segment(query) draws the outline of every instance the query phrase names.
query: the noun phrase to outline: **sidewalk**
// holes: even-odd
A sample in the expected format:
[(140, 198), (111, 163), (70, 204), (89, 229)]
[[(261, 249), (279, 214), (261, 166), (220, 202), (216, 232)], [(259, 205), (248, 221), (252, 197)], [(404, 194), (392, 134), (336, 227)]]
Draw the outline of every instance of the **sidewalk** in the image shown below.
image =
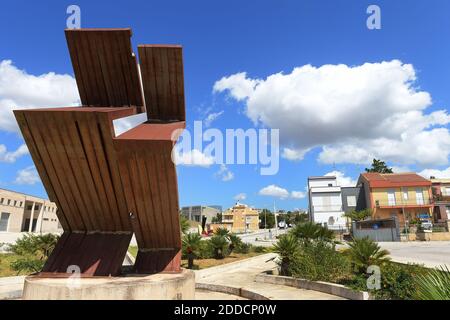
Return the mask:
[(277, 256), (276, 254), (270, 253), (230, 264), (210, 268), (202, 270), (196, 271), (196, 283), (202, 283), (215, 284), (244, 289), (264, 296), (272, 300), (345, 300), (343, 298), (315, 291), (295, 288), (286, 286), (255, 282), (255, 277), (259, 274), (267, 270), (277, 267), (274, 261), (267, 261)]

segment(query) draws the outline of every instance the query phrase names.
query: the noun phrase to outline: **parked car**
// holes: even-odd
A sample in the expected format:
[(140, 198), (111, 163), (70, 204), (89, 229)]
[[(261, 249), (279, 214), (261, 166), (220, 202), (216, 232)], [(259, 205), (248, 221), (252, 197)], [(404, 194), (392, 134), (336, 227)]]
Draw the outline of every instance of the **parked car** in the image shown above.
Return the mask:
[(278, 227), (281, 229), (286, 229), (287, 227), (287, 223), (286, 225), (285, 221), (281, 221), (279, 222), (278, 223)]
[(429, 220), (428, 220), (421, 221), (421, 225), (420, 223), (421, 228), (425, 231), (430, 232), (433, 230), (433, 223)]

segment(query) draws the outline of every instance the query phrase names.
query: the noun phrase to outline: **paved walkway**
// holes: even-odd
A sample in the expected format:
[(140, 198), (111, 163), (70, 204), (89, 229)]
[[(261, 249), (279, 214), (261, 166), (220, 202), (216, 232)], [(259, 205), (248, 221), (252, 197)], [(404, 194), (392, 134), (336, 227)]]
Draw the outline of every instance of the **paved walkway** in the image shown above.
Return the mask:
[(204, 270), (196, 271), (196, 282), (222, 285), (244, 289), (252, 292), (257, 293), (274, 300), (344, 300), (343, 298), (315, 291), (295, 288), (286, 286), (264, 283), (259, 283), (255, 282), (255, 276), (267, 270), (275, 268), (276, 264), (272, 261), (267, 261), (275, 256), (275, 254), (265, 254), (260, 256), (243, 261), (239, 261), (231, 264), (210, 268)]

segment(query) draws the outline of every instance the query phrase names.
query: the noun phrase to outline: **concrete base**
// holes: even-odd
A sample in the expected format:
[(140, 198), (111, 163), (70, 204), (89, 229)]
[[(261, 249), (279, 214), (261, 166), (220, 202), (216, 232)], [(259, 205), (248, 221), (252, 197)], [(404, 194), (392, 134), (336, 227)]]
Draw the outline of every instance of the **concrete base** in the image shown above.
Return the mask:
[(180, 273), (174, 274), (164, 274), (142, 275), (130, 274), (119, 277), (67, 278), (44, 278), (37, 276), (26, 276), (22, 299), (27, 300), (183, 300), (191, 300), (195, 298), (195, 275), (193, 271), (189, 270), (184, 270)]

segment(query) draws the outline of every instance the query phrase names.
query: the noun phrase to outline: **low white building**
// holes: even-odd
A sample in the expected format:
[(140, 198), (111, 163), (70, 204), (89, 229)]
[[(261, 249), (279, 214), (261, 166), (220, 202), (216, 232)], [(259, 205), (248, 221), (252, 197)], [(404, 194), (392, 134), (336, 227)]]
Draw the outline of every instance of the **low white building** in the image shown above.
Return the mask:
[(342, 201), (341, 188), (337, 183), (336, 177), (332, 176), (323, 176), (319, 177), (308, 177), (308, 184), (309, 214), (311, 221), (327, 227), (333, 230), (342, 230), (346, 229), (346, 219), (344, 216)]

